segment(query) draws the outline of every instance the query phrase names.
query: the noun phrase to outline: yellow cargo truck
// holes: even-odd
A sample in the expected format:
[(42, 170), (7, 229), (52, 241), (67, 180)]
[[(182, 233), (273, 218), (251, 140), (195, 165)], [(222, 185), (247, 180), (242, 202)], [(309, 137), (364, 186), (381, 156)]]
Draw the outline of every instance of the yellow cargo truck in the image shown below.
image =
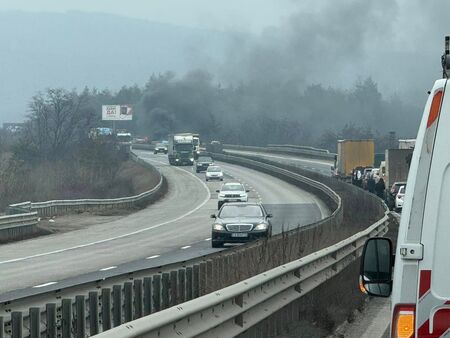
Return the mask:
[(370, 139), (365, 140), (338, 140), (338, 145), (337, 164), (336, 164), (338, 176), (344, 177), (348, 177), (352, 175), (352, 169), (359, 167), (373, 167), (374, 161), (374, 140)]

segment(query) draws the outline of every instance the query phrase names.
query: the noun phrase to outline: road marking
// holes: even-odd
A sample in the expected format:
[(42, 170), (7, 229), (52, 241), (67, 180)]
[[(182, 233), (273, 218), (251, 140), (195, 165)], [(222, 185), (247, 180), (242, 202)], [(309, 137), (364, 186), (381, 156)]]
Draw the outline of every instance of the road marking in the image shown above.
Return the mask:
[(115, 269), (118, 267), (116, 266), (112, 266), (104, 268), (103, 268), (98, 271), (106, 271), (110, 270)]
[(160, 257), (160, 255), (154, 255), (146, 258), (147, 260), (152, 259), (154, 259)]
[[(173, 223), (179, 221), (188, 216), (194, 213), (204, 206), (211, 198), (211, 194), (209, 189), (207, 185), (199, 178), (195, 175), (186, 170), (180, 169), (182, 168), (172, 167), (178, 170), (185, 172), (191, 175), (201, 183), (205, 189), (207, 193), (205, 200), (195, 208), (176, 218), (145, 228), (141, 229), (114, 237), (107, 238), (105, 239), (92, 242), (71, 247), (38, 254), (22, 257), (12, 259), (3, 261), (0, 261), (0, 265), (22, 261), (31, 259), (55, 254), (87, 247), (108, 242), (111, 241), (128, 237), (158, 228), (168, 224)], [(150, 159), (146, 157), (148, 160), (162, 164), (169, 165), (163, 162)]]
[(210, 241), (212, 239), (210, 238), (206, 238), (205, 241)]
[(52, 285), (57, 284), (57, 282), (49, 282), (47, 283), (42, 284), (34, 286), (32, 287), (34, 288), (40, 288)]
[(186, 246), (181, 247), (182, 250), (184, 250), (192, 247), (189, 245), (188, 245)]

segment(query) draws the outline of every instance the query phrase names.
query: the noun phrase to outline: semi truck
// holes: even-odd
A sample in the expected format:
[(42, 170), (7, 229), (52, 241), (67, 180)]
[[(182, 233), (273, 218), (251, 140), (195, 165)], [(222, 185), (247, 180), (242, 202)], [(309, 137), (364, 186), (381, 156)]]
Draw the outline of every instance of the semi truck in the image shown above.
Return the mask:
[(386, 187), (391, 187), (394, 182), (406, 182), (407, 180), (410, 165), (413, 152), (414, 149), (389, 149), (385, 150), (385, 174), (384, 178)]
[(185, 133), (180, 134), (173, 134), (169, 135), (168, 146), (168, 158), (170, 165), (193, 165), (194, 161), (194, 139), (193, 134)]
[(364, 168), (369, 167), (373, 167), (375, 154), (374, 151), (374, 140), (370, 139), (365, 140), (338, 140), (338, 151), (336, 160), (337, 176), (343, 178), (351, 177), (353, 169), (360, 167)]

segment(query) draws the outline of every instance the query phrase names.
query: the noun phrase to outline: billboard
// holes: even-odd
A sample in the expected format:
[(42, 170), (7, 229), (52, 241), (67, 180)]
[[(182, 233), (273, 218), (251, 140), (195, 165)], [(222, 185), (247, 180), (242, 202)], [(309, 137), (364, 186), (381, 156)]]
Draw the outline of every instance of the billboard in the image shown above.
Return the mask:
[(103, 105), (102, 108), (102, 120), (110, 120), (114, 121), (119, 120), (132, 120), (132, 107), (128, 105)]

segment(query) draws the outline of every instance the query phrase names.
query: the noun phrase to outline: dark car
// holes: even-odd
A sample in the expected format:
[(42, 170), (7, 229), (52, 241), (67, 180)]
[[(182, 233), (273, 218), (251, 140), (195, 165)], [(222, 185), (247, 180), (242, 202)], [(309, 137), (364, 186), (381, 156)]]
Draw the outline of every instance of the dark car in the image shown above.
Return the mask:
[(196, 171), (198, 173), (203, 172), (201, 171), (206, 171), (210, 165), (214, 164), (214, 162), (212, 158), (208, 156), (199, 156), (195, 163)]
[(166, 145), (162, 143), (158, 143), (158, 145), (157, 143), (154, 149), (154, 154), (162, 153), (167, 154), (168, 152), (167, 145)]
[(391, 187), (389, 191), (386, 192), (386, 203), (391, 211), (392, 210), (395, 208), (395, 200), (399, 190), (401, 186), (406, 186), (406, 182), (394, 182)]
[(222, 206), (217, 215), (211, 215), (215, 220), (212, 226), (212, 248), (222, 247), (224, 243), (242, 243), (262, 238), (269, 238), (272, 233), (272, 226), (270, 222), (271, 214), (268, 214), (262, 205), (257, 203), (236, 203), (227, 203)]

